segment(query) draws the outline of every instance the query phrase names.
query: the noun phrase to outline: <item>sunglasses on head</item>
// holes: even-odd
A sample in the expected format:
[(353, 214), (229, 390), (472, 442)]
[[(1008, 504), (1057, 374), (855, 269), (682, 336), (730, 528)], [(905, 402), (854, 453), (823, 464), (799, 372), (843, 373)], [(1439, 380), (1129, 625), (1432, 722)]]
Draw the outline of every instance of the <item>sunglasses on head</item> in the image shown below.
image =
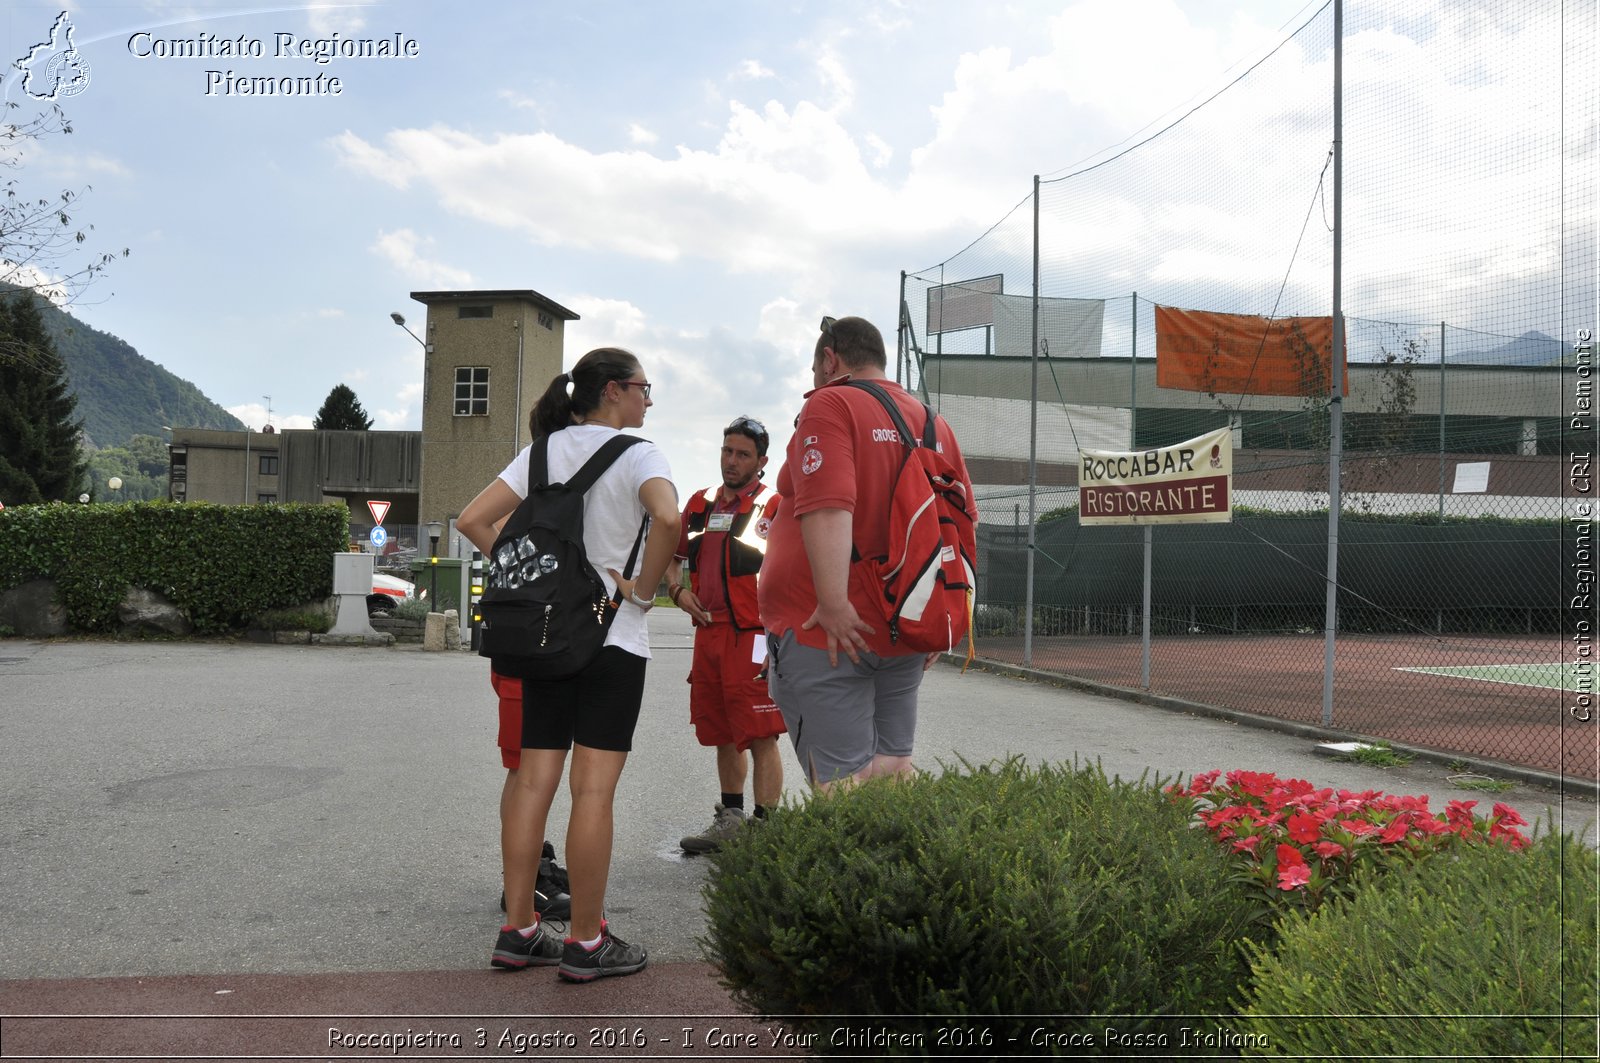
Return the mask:
[(745, 416), (740, 416), (726, 427), (724, 434), (739, 432), (750, 431), (763, 438), (767, 436), (767, 430), (763, 423), (753, 417)]
[(820, 330), (832, 340), (834, 337), (834, 331), (837, 323), (837, 319), (831, 316), (825, 316), (821, 319)]

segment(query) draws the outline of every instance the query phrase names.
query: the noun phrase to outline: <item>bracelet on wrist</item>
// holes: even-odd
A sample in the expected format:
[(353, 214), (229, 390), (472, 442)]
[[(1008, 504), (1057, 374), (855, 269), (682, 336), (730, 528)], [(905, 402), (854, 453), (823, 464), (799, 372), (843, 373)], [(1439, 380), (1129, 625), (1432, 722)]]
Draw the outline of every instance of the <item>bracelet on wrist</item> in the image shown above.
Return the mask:
[(629, 591), (628, 597), (631, 602), (642, 609), (647, 610), (653, 607), (654, 603), (654, 599), (643, 599), (638, 596), (636, 589)]

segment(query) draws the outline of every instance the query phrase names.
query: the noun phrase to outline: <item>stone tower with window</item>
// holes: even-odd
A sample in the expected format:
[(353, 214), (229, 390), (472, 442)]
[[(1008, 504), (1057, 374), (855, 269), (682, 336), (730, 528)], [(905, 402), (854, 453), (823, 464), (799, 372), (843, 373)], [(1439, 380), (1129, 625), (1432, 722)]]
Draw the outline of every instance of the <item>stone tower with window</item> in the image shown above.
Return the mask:
[(564, 325), (579, 315), (533, 290), (411, 292), (411, 298), (426, 305), (421, 477), (418, 521), (450, 523), (466, 505), (529, 442), (528, 415), (553, 378), (562, 371)]

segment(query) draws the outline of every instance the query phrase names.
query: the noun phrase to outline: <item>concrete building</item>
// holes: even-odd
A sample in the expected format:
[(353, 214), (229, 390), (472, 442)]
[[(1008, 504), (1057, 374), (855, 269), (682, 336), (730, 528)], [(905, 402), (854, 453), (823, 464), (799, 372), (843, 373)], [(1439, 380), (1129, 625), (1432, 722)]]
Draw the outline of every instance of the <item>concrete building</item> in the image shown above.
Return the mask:
[(564, 325), (579, 316), (533, 290), (411, 292), (411, 298), (427, 306), (421, 447), (424, 456), (418, 510), (420, 521), (450, 522), (529, 440), (528, 414), (553, 377), (562, 372)]

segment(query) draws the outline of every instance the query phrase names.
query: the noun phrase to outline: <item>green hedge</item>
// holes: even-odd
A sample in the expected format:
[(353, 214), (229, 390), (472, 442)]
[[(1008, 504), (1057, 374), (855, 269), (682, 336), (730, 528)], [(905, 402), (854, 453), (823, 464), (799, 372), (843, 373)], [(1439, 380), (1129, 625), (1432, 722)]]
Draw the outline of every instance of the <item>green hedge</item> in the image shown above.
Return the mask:
[(1273, 949), (1255, 948), (1252, 977), (1238, 1031), (1249, 1039), (1245, 1055), (1329, 1058), (1596, 1058), (1597, 872), (1597, 854), (1565, 835), (1546, 835), (1522, 853), (1493, 845), (1453, 850), (1395, 874), (1365, 880), (1346, 898), (1280, 925), (1282, 937)]
[[(1145, 783), (1107, 779), (1098, 766), (1029, 768), (1015, 762), (898, 782), (881, 780), (780, 810), (721, 849), (705, 890), (708, 919), (707, 953), (742, 1006), (782, 1020), (819, 1052), (860, 1051), (861, 1044), (840, 1043), (841, 1015), (871, 1015), (870, 1028), (923, 1034), (923, 1041), (869, 1044), (876, 1053), (944, 1054), (990, 1049), (999, 1054), (1073, 1054), (1180, 1046), (1181, 1030), (1206, 1024), (1177, 1017), (1226, 1010), (1247, 970), (1240, 940), (1249, 933), (1269, 933), (1244, 890), (1229, 887), (1230, 860), (1206, 833), (1191, 828), (1186, 812)], [(969, 1043), (940, 1044), (924, 1016), (968, 1017)], [(1201, 1045), (1183, 1053), (1215, 1054)], [(1108, 1029), (1131, 1040), (1109, 1040)]]
[(240, 628), (248, 618), (269, 609), (291, 607), (328, 596), (332, 589), (332, 554), (348, 549), (348, 511), (342, 503), (226, 506), (198, 503), (145, 502), (122, 504), (20, 506), (0, 510), (0, 591), (42, 576), (56, 581), (70, 626), (83, 631), (108, 631), (118, 627), (117, 607), (129, 587), (141, 587), (164, 595), (185, 611), (198, 633), (215, 633)]

